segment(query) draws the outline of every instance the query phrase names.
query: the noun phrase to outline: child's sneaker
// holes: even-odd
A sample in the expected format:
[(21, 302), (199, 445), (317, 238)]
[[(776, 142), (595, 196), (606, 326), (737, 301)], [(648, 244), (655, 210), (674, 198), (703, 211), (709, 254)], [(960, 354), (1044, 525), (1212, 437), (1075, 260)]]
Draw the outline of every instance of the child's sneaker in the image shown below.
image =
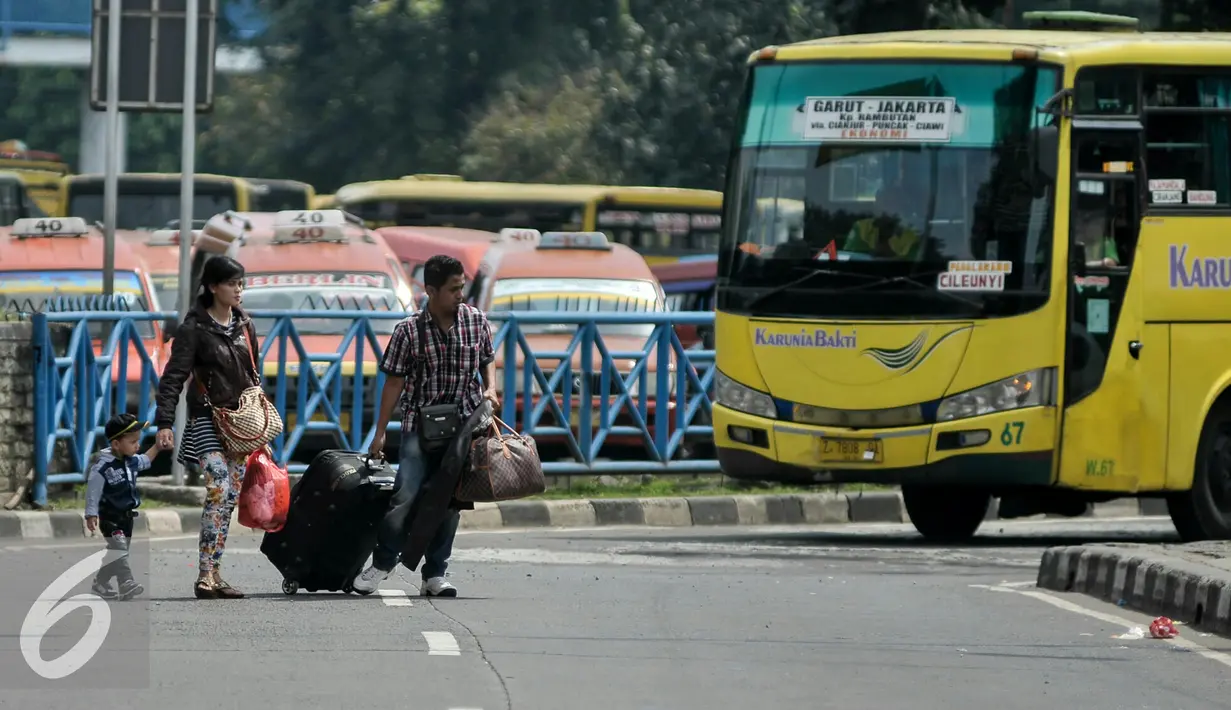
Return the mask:
[(117, 593), (111, 585), (109, 580), (105, 582), (97, 580), (95, 580), (91, 587), (91, 591), (96, 595), (105, 600), (112, 600), (117, 598)]
[(118, 597), (119, 601), (126, 601), (144, 592), (144, 587), (134, 580), (129, 580), (124, 582), (120, 585)]

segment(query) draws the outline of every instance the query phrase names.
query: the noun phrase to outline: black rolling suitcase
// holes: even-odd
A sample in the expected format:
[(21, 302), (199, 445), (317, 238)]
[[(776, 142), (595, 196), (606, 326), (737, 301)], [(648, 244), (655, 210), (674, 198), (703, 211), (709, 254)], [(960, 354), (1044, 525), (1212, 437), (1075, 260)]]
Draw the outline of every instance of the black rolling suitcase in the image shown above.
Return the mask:
[(395, 482), (394, 471), (358, 452), (326, 450), (316, 456), (292, 491), (290, 507), (285, 526), (278, 533), (265, 533), (260, 549), (283, 575), (283, 593), (293, 595), (302, 587), (305, 591), (341, 591), (352, 593), (352, 581), (361, 571), (376, 542), (378, 526), (388, 508)]

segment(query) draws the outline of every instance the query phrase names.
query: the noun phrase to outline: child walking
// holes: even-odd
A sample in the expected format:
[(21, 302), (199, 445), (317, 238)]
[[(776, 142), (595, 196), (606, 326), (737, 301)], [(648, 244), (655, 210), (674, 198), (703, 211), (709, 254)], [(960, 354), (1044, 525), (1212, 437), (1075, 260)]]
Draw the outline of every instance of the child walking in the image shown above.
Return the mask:
[[(128, 600), (142, 593), (145, 588), (134, 579), (128, 558), (133, 525), (141, 500), (136, 484), (138, 473), (151, 467), (152, 461), (163, 449), (156, 443), (143, 454), (138, 452), (142, 433), (148, 423), (138, 421), (133, 415), (125, 413), (112, 417), (105, 426), (105, 433), (110, 445), (99, 453), (87, 475), (86, 525), (92, 533), (99, 525), (107, 542), (107, 549), (115, 551), (116, 556), (103, 565), (92, 584), (92, 592), (104, 599)], [(118, 591), (110, 585), (113, 578), (119, 583)]]

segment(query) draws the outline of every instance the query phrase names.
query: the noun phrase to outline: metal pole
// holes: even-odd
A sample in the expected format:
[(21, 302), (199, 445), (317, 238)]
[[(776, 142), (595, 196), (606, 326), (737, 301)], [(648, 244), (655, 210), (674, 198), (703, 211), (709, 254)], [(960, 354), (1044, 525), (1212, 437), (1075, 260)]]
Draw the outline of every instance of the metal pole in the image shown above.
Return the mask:
[(110, 0), (108, 22), (107, 87), (106, 116), (107, 133), (104, 193), (104, 243), (103, 292), (107, 297), (114, 294), (115, 227), (117, 208), (119, 145), (119, 105), (121, 0)]
[[(181, 325), (189, 309), (192, 296), (191, 285), (191, 249), (193, 238), (193, 215), (196, 136), (196, 84), (198, 44), (198, 0), (186, 0), (186, 19), (182, 135), (181, 198), (179, 248), (179, 277), (178, 284), (179, 298), (177, 319)], [(177, 450), (182, 441), (183, 432), (187, 424), (187, 407), (185, 394), (181, 393), (176, 412), (175, 427)], [(172, 467), (173, 484), (184, 485), (184, 467), (175, 460)]]

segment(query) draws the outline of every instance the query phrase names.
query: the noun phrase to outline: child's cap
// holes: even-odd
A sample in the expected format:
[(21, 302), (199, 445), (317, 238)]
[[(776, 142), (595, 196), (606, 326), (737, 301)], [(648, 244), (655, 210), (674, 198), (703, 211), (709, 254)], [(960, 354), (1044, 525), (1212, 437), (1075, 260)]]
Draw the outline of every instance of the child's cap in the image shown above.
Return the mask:
[(134, 415), (127, 413), (122, 413), (114, 416), (108, 421), (105, 427), (105, 434), (109, 442), (131, 432), (143, 430), (148, 424), (148, 422), (141, 422)]

